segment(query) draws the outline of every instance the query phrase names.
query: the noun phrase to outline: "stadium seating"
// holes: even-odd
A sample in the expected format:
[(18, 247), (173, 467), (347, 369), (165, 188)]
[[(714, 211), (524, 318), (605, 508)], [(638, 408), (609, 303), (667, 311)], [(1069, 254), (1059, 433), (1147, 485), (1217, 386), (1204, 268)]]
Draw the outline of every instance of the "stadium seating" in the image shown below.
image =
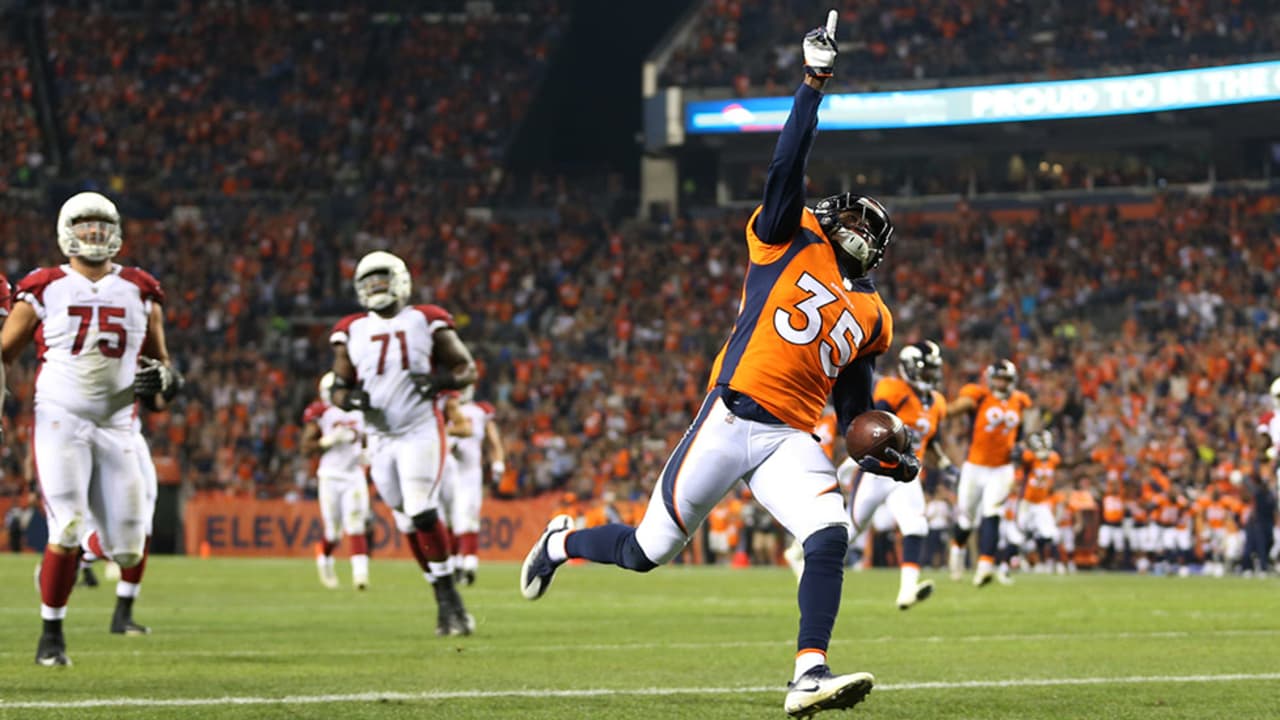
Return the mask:
[[(1144, 0), (1057, 3), (930, 0), (864, 0), (831, 4), (841, 9), (839, 40), (843, 63), (847, 57), (853, 71), (836, 80), (836, 87), (898, 81), (988, 77), (1071, 76), (1198, 66), (1210, 60), (1243, 59), (1280, 50), (1280, 15), (1273, 4), (1254, 0), (1229, 4), (1199, 0), (1174, 4)], [(794, 43), (813, 23), (795, 14), (795, 4), (784, 0), (715, 0), (703, 6), (683, 44), (676, 48), (661, 74), (661, 84), (697, 87), (734, 87), (740, 95), (787, 88), (796, 73)]]

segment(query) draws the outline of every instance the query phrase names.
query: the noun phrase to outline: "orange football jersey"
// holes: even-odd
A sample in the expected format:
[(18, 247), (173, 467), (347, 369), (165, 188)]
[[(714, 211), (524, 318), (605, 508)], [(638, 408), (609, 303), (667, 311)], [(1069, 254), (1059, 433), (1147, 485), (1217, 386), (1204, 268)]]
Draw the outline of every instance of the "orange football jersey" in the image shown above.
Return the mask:
[(1124, 498), (1119, 494), (1108, 492), (1103, 496), (1102, 507), (1103, 523), (1114, 525), (1120, 524), (1124, 520), (1126, 512), (1126, 506)]
[(762, 207), (755, 211), (745, 227), (750, 263), (745, 279), (739, 313), (730, 337), (718, 355), (711, 370), (709, 388), (722, 384), (747, 395), (777, 418), (792, 427), (812, 432), (821, 416), (840, 370), (857, 358), (881, 354), (891, 345), (893, 328), (891, 314), (869, 279), (856, 280), (847, 290), (832, 248), (812, 211), (804, 208), (800, 228), (789, 242), (769, 245), (758, 238), (753, 227)]
[(931, 390), (931, 404), (927, 409), (915, 390), (903, 379), (896, 377), (883, 377), (876, 384), (874, 391), (874, 401), (878, 406), (882, 401), (888, 404), (892, 412), (900, 418), (902, 422), (917, 433), (918, 443), (915, 449), (917, 457), (923, 461), (928, 444), (935, 436), (946, 411), (946, 399), (941, 393)]
[(1011, 463), (1011, 455), (1022, 420), (1022, 413), (1032, 406), (1029, 396), (1015, 389), (1007, 398), (999, 399), (986, 387), (975, 384), (966, 384), (960, 391), (960, 396), (973, 399), (976, 406), (973, 412), (973, 427), (971, 443), (967, 459), (971, 464), (988, 467), (999, 467)]
[(1032, 503), (1045, 503), (1053, 500), (1056, 469), (1061, 463), (1061, 458), (1057, 452), (1052, 452), (1043, 460), (1030, 451), (1025, 451), (1023, 457), (1023, 464), (1029, 467), (1025, 482), (1024, 499)]
[(837, 426), (837, 417), (834, 411), (824, 413), (820, 418), (813, 432), (819, 438), (819, 442), (824, 452), (829, 459), (835, 460), (836, 439), (838, 435)]

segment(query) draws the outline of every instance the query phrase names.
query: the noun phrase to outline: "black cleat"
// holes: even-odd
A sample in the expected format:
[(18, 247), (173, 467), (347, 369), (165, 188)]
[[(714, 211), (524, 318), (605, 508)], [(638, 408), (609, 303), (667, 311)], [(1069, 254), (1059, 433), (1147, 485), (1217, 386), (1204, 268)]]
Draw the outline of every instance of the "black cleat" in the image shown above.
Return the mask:
[(64, 636), (60, 633), (51, 633), (45, 632), (40, 636), (35, 661), (38, 665), (49, 667), (63, 667), (73, 665), (66, 653), (66, 646)]
[(99, 587), (100, 583), (95, 574), (91, 566), (86, 565), (81, 568), (81, 575), (79, 584), (86, 587), (93, 588)]
[(469, 587), (474, 585), (476, 581), (476, 570), (465, 570), (463, 576), (462, 584)]
[[(118, 598), (118, 603), (114, 612), (110, 628), (110, 632), (114, 634), (122, 634), (128, 636), (150, 635), (150, 628), (134, 622), (131, 612), (132, 599)], [(127, 600), (127, 603), (120, 601)]]

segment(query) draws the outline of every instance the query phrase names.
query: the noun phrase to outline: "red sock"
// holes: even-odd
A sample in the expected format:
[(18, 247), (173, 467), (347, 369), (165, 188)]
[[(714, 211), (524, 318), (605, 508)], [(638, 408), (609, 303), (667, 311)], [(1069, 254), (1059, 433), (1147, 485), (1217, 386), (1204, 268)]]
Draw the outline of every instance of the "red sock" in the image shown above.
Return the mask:
[(449, 529), (448, 532), (450, 552), (451, 555), (456, 555), (461, 553), (460, 536)]
[(474, 555), (478, 553), (478, 533), (473, 532), (469, 532), (458, 535), (458, 550), (456, 554), (465, 555)]
[(332, 555), (338, 543), (325, 539), (322, 543), (322, 554), (327, 557)]
[(368, 545), (367, 538), (362, 535), (352, 535), (348, 537), (350, 547), (350, 551), (353, 556), (358, 555), (368, 555)]
[(423, 572), (430, 572), (428, 561), (425, 550), (419, 540), (417, 531), (406, 533), (404, 536), (411, 551)]
[(442, 562), (448, 559), (450, 546), (447, 530), (443, 524), (437, 521), (430, 531), (417, 530), (418, 541), (422, 543), (426, 560), (434, 562)]
[(149, 554), (150, 536), (148, 536), (145, 542), (141, 561), (136, 566), (129, 568), (121, 568), (120, 575), (120, 579), (125, 582), (136, 584), (140, 584), (144, 573), (147, 558)]
[(53, 608), (65, 607), (76, 581), (79, 563), (79, 553), (74, 551), (59, 553), (55, 553), (47, 546), (42, 561), (40, 577), (41, 599), (43, 604)]
[(107, 557), (101, 545), (100, 539), (98, 534), (95, 529), (86, 539), (83, 546), (92, 554), (99, 559)]

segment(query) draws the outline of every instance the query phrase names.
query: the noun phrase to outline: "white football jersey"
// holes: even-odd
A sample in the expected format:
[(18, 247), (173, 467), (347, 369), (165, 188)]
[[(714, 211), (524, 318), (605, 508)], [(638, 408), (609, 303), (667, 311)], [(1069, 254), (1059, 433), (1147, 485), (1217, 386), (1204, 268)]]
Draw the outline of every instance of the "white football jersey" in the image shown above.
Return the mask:
[(493, 417), (494, 409), (490, 404), (482, 402), (468, 402), (460, 406), (460, 412), (471, 421), (471, 434), (464, 437), (450, 437), (451, 450), (457, 462), (458, 471), (465, 476), (473, 476), (481, 473), (483, 442), (487, 422)]
[(1265, 414), (1261, 419), (1257, 428), (1258, 432), (1268, 435), (1274, 447), (1280, 448), (1280, 412), (1273, 411)]
[(372, 433), (397, 434), (428, 424), (438, 423), (437, 410), (433, 402), (422, 397), (411, 378), (412, 374), (426, 374), (432, 371), (431, 357), (434, 345), (433, 335), (436, 330), (454, 327), (453, 318), (443, 309), (434, 305), (406, 306), (390, 318), (371, 312), (348, 316), (336, 325), (330, 339), (331, 344), (345, 344), (359, 382), (368, 395), (370, 408), (365, 414), (365, 422)]
[(304, 414), (304, 423), (317, 423), (322, 437), (330, 434), (340, 427), (347, 427), (355, 432), (354, 442), (335, 444), (322, 453), (317, 470), (317, 476), (345, 478), (350, 476), (363, 474), (362, 455), (365, 432), (364, 420), (361, 411), (346, 411), (331, 405), (318, 401), (309, 405)]
[(111, 272), (94, 283), (67, 265), (35, 270), (19, 283), (15, 299), (31, 304), (39, 321), (35, 337), (40, 367), (35, 390), (35, 405), (51, 404), (100, 426), (131, 427), (135, 411), (133, 385), (153, 303), (160, 304), (165, 298), (157, 280), (143, 270), (112, 265)]

